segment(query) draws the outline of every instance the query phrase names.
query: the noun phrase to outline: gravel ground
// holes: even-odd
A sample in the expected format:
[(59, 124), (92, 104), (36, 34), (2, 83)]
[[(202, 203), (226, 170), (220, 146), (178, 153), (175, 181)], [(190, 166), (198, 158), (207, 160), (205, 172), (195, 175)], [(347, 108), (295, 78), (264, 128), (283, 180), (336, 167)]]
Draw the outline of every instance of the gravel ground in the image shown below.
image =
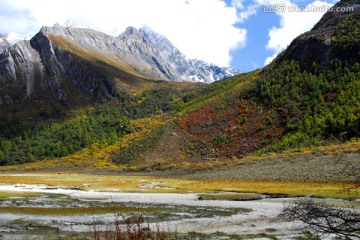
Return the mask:
[(184, 174), (183, 177), (198, 179), (225, 179), (254, 180), (285, 181), (324, 182), (350, 182), (354, 181), (353, 176), (359, 173), (355, 170), (360, 168), (360, 154), (353, 153), (337, 156), (329, 156), (325, 155), (321, 156), (317, 156), (310, 154), (286, 158), (276, 158), (257, 161), (249, 162), (233, 167), (221, 170), (213, 170), (205, 172), (201, 172), (190, 174)]

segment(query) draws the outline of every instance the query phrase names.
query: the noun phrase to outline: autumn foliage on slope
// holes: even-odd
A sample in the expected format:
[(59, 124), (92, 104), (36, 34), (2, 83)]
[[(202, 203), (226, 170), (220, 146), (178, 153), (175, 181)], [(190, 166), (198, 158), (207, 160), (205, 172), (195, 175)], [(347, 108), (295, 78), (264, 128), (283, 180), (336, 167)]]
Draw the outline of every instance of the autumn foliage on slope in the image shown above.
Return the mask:
[(181, 128), (202, 141), (208, 148), (208, 157), (242, 157), (262, 148), (270, 144), (274, 141), (280, 138), (283, 130), (283, 119), (264, 108), (260, 105), (248, 100), (240, 100), (236, 95), (229, 98), (217, 99), (195, 111), (181, 121)]

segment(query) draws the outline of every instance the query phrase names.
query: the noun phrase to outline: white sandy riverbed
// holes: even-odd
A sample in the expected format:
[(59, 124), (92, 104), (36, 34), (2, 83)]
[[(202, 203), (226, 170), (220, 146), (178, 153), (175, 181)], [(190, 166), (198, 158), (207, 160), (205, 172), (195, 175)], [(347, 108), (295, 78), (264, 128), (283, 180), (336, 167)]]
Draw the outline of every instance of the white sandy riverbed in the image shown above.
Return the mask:
[[(134, 193), (112, 192), (86, 191), (62, 188), (56, 188), (43, 185), (28, 185), (24, 184), (14, 185), (0, 185), (0, 191), (27, 192), (64, 194), (69, 196), (73, 199), (83, 200), (106, 201), (125, 203), (129, 202), (143, 204), (161, 204), (173, 206), (210, 207), (222, 208), (226, 209), (241, 208), (251, 209), (252, 211), (233, 215), (227, 217), (219, 216), (202, 218), (184, 219), (176, 220), (162, 223), (166, 229), (175, 230), (179, 232), (193, 232), (208, 233), (221, 232), (229, 234), (249, 234), (265, 232), (269, 229), (276, 229), (276, 233), (281, 234), (292, 234), (296, 226), (294, 222), (285, 222), (277, 220), (277, 216), (286, 203), (290, 199), (266, 199), (254, 201), (220, 201), (198, 200), (198, 195), (194, 193), (179, 194), (173, 193)], [(59, 226), (62, 230), (67, 230), (88, 231), (90, 227), (83, 223), (84, 218), (79, 216), (56, 216), (57, 222), (70, 223)], [(21, 216), (22, 219), (30, 219), (38, 221), (42, 220), (49, 224), (52, 221), (49, 216)], [(4, 214), (0, 213), (0, 221), (12, 221), (20, 217), (15, 214)], [(113, 216), (104, 214), (100, 216), (102, 219), (109, 218), (113, 218)]]

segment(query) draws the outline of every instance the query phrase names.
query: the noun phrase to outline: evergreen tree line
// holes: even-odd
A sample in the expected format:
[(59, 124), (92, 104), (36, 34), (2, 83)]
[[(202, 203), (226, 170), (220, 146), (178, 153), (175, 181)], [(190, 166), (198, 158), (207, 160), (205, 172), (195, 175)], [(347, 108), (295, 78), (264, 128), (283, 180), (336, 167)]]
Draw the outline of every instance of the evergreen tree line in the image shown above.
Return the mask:
[(276, 69), (269, 68), (264, 70), (256, 82), (256, 87), (251, 91), (244, 94), (247, 97), (262, 104), (278, 113), (279, 118), (286, 119), (285, 131), (282, 140), (275, 145), (274, 149), (283, 149), (291, 147), (299, 147), (299, 144), (306, 145), (319, 143), (319, 141), (328, 139), (347, 140), (354, 137), (358, 138), (360, 133), (360, 63), (352, 64), (336, 60), (332, 60), (328, 69), (319, 71), (315, 63), (310, 70), (302, 70), (300, 64), (294, 61), (282, 63), (280, 67)]
[(131, 120), (140, 118), (149, 117), (165, 112), (173, 110), (173, 105), (171, 102), (181, 98), (187, 90), (182, 91), (170, 88), (162, 88), (164, 89), (147, 90), (135, 97), (125, 92), (118, 97), (106, 102), (96, 104), (93, 110), (88, 112), (84, 118), (68, 120), (52, 124), (46, 123), (35, 123), (31, 124), (21, 120), (8, 120), (4, 117), (0, 122), (0, 165), (10, 165), (35, 161), (47, 158), (53, 158), (65, 156), (71, 154), (88, 147), (95, 143), (100, 145), (100, 147), (113, 144), (124, 136), (134, 130), (130, 126)]

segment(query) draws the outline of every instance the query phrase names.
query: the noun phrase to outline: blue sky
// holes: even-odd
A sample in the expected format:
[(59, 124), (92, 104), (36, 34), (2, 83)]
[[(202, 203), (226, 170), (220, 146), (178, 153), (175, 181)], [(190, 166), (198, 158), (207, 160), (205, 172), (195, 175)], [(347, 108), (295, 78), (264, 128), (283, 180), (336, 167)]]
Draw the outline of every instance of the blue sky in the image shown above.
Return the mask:
[(266, 46), (269, 40), (269, 30), (274, 27), (279, 27), (280, 18), (277, 14), (273, 13), (262, 13), (259, 6), (257, 12), (242, 23), (239, 23), (234, 26), (247, 29), (247, 34), (246, 45), (242, 48), (233, 50), (231, 53), (232, 54), (231, 67), (243, 70), (244, 71), (250, 71), (264, 66), (264, 63), (267, 57), (272, 56), (274, 52), (266, 48)]
[(317, 6), (331, 6), (338, 0), (182, 0), (102, 0), (100, 5), (98, 0), (0, 0), (0, 34), (9, 34), (14, 39), (24, 39), (37, 33), (42, 26), (52, 26), (57, 23), (64, 26), (86, 27), (101, 31), (113, 36), (117, 36), (129, 26), (139, 28), (146, 26), (165, 36), (183, 53), (188, 57), (199, 59), (222, 66), (230, 66), (245, 71), (250, 71), (262, 67), (267, 64), (281, 51), (286, 48), (295, 37), (306, 31), (310, 30), (325, 12), (292, 12), (288, 10), (281, 12), (264, 13), (261, 8), (270, 4), (279, 4), (288, 6), (306, 6), (310, 4)]
[[(264, 3), (256, 7), (256, 12), (248, 17), (245, 21), (235, 24), (236, 28), (243, 28), (247, 30), (246, 42), (244, 46), (231, 51), (232, 59), (230, 63), (231, 67), (241, 69), (245, 71), (250, 71), (264, 66), (267, 59), (270, 60), (280, 51), (288, 46), (292, 39), (302, 33), (311, 29), (314, 24), (320, 19), (324, 12), (312, 13), (287, 13), (281, 14), (273, 12), (269, 13), (263, 12), (262, 7), (269, 5), (265, 0)], [(294, 4), (300, 7), (305, 7), (315, 2), (310, 0), (299, 0), (295, 1), (279, 1), (289, 4)], [(268, 46), (271, 39), (269, 35), (272, 29), (280, 31), (272, 31), (275, 33), (279, 34), (278, 45), (282, 45), (279, 50), (276, 44), (271, 44), (275, 47)], [(317, 5), (329, 4), (330, 6), (338, 1), (324, 1), (316, 1)], [(242, 1), (243, 8), (253, 5), (254, 1), (250, 0)], [(226, 5), (231, 6), (234, 2), (230, 0), (226, 0)], [(292, 31), (288, 33), (286, 28), (291, 29), (291, 28), (298, 29), (298, 31)], [(289, 27), (283, 26), (287, 24), (281, 24), (281, 21), (288, 21)], [(273, 4), (277, 1), (267, 1)], [(282, 43), (281, 41), (282, 35), (284, 35)], [(300, 16), (290, 16), (291, 14)], [(241, 8), (238, 13), (242, 11)]]

